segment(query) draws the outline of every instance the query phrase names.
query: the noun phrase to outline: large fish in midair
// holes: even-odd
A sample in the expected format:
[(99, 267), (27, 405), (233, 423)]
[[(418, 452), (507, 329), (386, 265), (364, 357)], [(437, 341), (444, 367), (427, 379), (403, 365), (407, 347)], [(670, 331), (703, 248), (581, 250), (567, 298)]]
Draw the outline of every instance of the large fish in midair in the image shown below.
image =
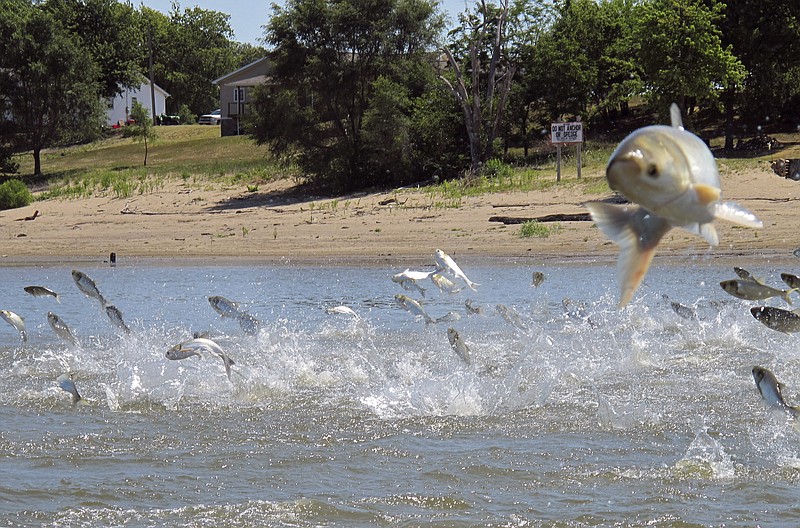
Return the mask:
[(625, 138), (614, 151), (606, 169), (606, 175), (610, 188), (622, 194), (634, 204), (614, 205), (601, 202), (590, 202), (586, 204), (593, 219), (602, 232), (620, 247), (618, 266), (621, 286), (620, 308), (629, 302), (646, 274), (660, 240), (675, 226), (703, 236), (713, 247), (719, 244), (718, 236), (712, 222), (716, 219), (722, 219), (745, 226), (760, 228), (763, 224), (753, 213), (732, 202), (722, 202), (718, 170), (713, 156), (706, 144), (695, 135), (683, 129), (680, 111), (674, 103), (670, 109), (672, 126), (655, 125), (637, 129)]

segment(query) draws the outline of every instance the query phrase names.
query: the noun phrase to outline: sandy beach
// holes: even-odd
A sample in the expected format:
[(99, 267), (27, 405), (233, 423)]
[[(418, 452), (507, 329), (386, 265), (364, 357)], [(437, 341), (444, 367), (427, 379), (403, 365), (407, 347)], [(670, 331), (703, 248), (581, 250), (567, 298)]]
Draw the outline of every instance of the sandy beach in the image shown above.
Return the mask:
[[(96, 195), (90, 198), (36, 201), (28, 207), (0, 212), (0, 265), (83, 259), (103, 260), (113, 251), (119, 258), (200, 259), (254, 259), (272, 261), (356, 261), (377, 263), (383, 261), (429, 262), (436, 247), (462, 259), (493, 257), (524, 262), (583, 259), (614, 259), (618, 250), (589, 220), (548, 222), (553, 231), (547, 238), (519, 236), (520, 226), (489, 220), (493, 217), (536, 218), (547, 215), (587, 213), (582, 203), (610, 196), (586, 194), (580, 187), (565, 185), (544, 191), (487, 194), (462, 200), (457, 208), (421, 189), (354, 194), (333, 199), (297, 196), (292, 190), (294, 182), (289, 179), (260, 185), (258, 191), (210, 188), (174, 179), (152, 193), (121, 199), (108, 195)], [(800, 244), (800, 183), (775, 176), (765, 162), (756, 172), (743, 173), (726, 171), (721, 161), (723, 199), (740, 203), (761, 217), (765, 228), (758, 230), (739, 227), (723, 221), (716, 222), (721, 244), (712, 249), (702, 238), (679, 229), (672, 230), (661, 243), (656, 258), (732, 257), (743, 260), (789, 256)]]

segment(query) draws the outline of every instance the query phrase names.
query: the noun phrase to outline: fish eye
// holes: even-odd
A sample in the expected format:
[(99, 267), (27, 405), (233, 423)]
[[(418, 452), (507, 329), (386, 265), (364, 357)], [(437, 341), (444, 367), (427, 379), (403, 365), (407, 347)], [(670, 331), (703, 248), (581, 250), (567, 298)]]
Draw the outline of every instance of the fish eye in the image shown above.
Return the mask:
[(646, 172), (648, 176), (652, 178), (656, 178), (659, 176), (659, 172), (658, 167), (654, 164), (652, 163), (647, 166), (647, 168)]

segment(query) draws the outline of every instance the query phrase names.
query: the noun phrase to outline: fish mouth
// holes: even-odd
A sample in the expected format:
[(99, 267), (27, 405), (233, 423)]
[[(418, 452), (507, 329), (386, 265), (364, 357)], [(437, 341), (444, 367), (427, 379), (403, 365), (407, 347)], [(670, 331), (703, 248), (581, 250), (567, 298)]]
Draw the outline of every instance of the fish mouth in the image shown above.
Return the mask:
[(624, 186), (624, 182), (633, 180), (639, 176), (644, 170), (644, 157), (642, 151), (637, 149), (625, 153), (610, 160), (606, 170), (606, 175), (610, 188), (617, 191)]

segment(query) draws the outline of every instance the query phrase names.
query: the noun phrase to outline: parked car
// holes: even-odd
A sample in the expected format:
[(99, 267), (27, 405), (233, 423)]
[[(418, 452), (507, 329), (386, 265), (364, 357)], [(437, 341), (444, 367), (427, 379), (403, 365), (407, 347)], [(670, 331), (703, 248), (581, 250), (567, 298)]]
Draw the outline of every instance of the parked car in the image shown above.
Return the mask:
[(219, 125), (221, 118), (221, 110), (217, 109), (208, 114), (205, 114), (200, 117), (197, 124), (206, 125)]

